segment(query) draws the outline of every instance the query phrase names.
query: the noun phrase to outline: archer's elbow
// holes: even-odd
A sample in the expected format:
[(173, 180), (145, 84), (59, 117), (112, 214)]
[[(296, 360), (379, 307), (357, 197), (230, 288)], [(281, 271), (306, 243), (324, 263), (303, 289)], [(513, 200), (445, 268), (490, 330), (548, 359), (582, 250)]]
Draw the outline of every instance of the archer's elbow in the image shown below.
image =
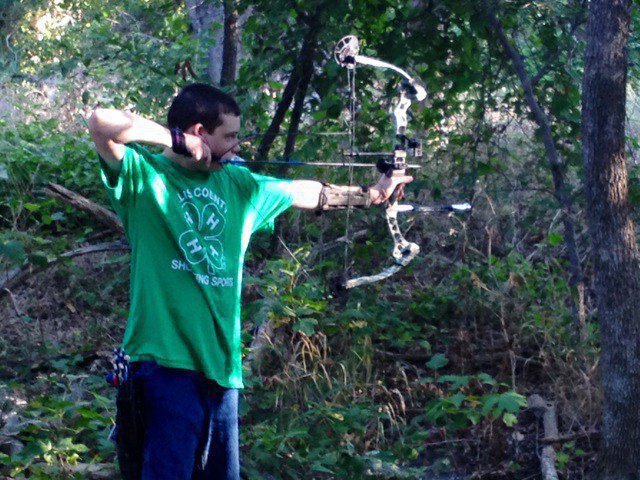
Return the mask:
[(105, 128), (107, 124), (106, 120), (108, 116), (108, 110), (100, 107), (96, 107), (92, 112), (92, 113), (88, 120), (88, 127), (90, 135), (94, 138), (102, 136), (104, 133)]
[(122, 137), (126, 137), (126, 133), (132, 128), (133, 122), (133, 115), (128, 112), (112, 109), (97, 107), (93, 111), (88, 121), (89, 131), (94, 141), (101, 140), (109, 140), (121, 143), (125, 143)]

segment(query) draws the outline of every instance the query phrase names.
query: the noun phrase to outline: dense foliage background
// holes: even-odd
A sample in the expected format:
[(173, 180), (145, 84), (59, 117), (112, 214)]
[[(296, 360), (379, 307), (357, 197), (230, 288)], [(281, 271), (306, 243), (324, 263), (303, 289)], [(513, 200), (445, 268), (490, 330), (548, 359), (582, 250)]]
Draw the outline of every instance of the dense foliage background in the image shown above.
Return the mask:
[[(586, 14), (584, 1), (571, 0), (502, 2), (495, 14), (523, 58), (537, 99), (548, 115), (575, 219), (576, 241), (586, 281), (586, 326), (579, 323), (577, 288), (570, 280), (565, 234), (544, 147), (514, 67), (491, 32), (483, 2), (377, 0), (344, 2), (239, 0), (242, 45), (237, 80), (226, 87), (241, 103), (245, 133), (265, 133), (312, 27), (317, 48), (293, 158), (300, 160), (337, 160), (347, 141), (348, 89), (346, 74), (331, 58), (336, 40), (349, 33), (360, 37), (364, 53), (408, 69), (426, 84), (430, 102), (414, 108), (409, 128), (424, 138), (424, 165), (408, 189), (408, 199), (423, 203), (471, 200), (475, 209), (467, 216), (410, 218), (403, 226), (424, 251), (413, 264), (389, 280), (340, 295), (331, 290), (331, 277), (343, 270), (343, 244), (333, 242), (344, 234), (344, 214), (288, 213), (279, 230), (296, 260), (267, 235), (255, 239), (246, 268), (244, 305), (245, 345), (249, 347), (256, 327), (267, 320), (275, 327), (271, 346), (257, 369), (247, 369), (242, 405), (242, 463), (247, 478), (446, 478), (539, 478), (539, 420), (524, 399), (535, 392), (556, 403), (562, 441), (556, 444), (556, 466), (562, 478), (583, 478), (597, 449), (601, 399), (597, 378), (598, 340), (590, 283), (591, 273), (583, 213), (580, 132), (580, 98)], [(49, 196), (45, 186), (52, 181), (108, 207), (85, 122), (95, 105), (127, 109), (162, 122), (168, 103), (182, 84), (207, 80), (209, 39), (194, 34), (184, 2), (172, 0), (52, 1), (6, 0), (0, 4), (0, 268), (0, 476), (12, 478), (116, 478), (113, 445), (106, 439), (114, 418), (114, 391), (102, 380), (110, 350), (120, 342), (127, 312), (128, 251), (77, 254), (80, 248), (117, 241), (119, 235), (93, 217)], [(358, 70), (358, 143), (364, 149), (388, 150), (394, 130), (388, 114), (398, 81), (394, 76), (364, 67)], [(350, 232), (363, 231), (347, 256), (351, 276), (379, 271), (390, 262), (390, 240), (380, 211), (352, 212)], [(628, 138), (631, 202), (640, 203), (637, 84), (638, 35), (632, 34)], [(345, 183), (345, 170), (309, 169), (263, 169), (266, 173)], [(270, 152), (273, 159), (283, 156), (286, 137), (278, 135)], [(242, 156), (255, 156), (261, 137), (253, 136)], [(376, 173), (356, 171), (356, 183), (373, 183)], [(20, 282), (5, 283), (17, 271), (23, 272)]]

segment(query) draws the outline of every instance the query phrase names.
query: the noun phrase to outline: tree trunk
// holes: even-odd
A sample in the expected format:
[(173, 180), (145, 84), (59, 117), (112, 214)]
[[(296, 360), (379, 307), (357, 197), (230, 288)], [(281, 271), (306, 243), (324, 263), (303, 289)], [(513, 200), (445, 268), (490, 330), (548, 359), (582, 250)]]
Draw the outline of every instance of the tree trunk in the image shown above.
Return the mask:
[(222, 63), (220, 84), (224, 86), (235, 83), (237, 69), (239, 42), (238, 17), (235, 0), (224, 0), (224, 13), (225, 17), (224, 30), (224, 41), (222, 57)]
[[(238, 62), (242, 55), (241, 32), (244, 24), (251, 14), (252, 8), (248, 7), (242, 15), (238, 16), (236, 0), (226, 0), (222, 2), (209, 0), (186, 0), (187, 12), (196, 35), (207, 47), (207, 73), (209, 80), (213, 83), (224, 85), (232, 84), (236, 79), (238, 68)], [(215, 23), (223, 26), (212, 31), (212, 26)]]
[[(298, 134), (308, 88), (313, 76), (313, 52), (309, 52), (308, 54), (301, 58), (301, 77), (299, 80), (297, 90), (295, 94), (293, 107), (290, 120), (284, 152), (284, 160), (289, 161), (295, 150), (296, 141)], [(284, 217), (278, 217), (275, 222), (274, 234), (270, 243), (271, 251), (280, 254), (282, 249), (281, 243), (277, 240), (282, 236), (285, 221)], [(284, 165), (279, 171), (279, 175), (287, 177), (289, 166)]]
[[(283, 96), (277, 107), (273, 118), (258, 148), (256, 157), (259, 159), (266, 159), (276, 137), (279, 132), (280, 127), (300, 85), (304, 81), (303, 77), (304, 73), (305, 65), (311, 64), (311, 74), (313, 67), (313, 57), (315, 56), (317, 45), (316, 39), (320, 29), (320, 24), (318, 20), (319, 15), (317, 12), (309, 22), (309, 30), (304, 41), (297, 60), (288, 82), (283, 93)], [(308, 85), (304, 85), (305, 92)]]
[(627, 50), (630, 22), (631, 0), (592, 0), (590, 4), (583, 86), (582, 120), (585, 179), (586, 211), (593, 252), (594, 281), (601, 336), (601, 354), (600, 371), (604, 396), (601, 445), (594, 478), (601, 480), (634, 480), (639, 478), (640, 446), (640, 419), (638, 413), (638, 402), (640, 398), (640, 261), (633, 225), (629, 216), (626, 161), (625, 156), (625, 116), (627, 67), (628, 63)]
[(217, 84), (220, 82), (223, 62), (224, 28), (218, 28), (212, 32), (213, 23), (224, 24), (224, 7), (222, 2), (216, 2), (209, 0), (185, 0), (188, 15), (196, 35), (204, 44), (208, 46), (207, 53), (207, 74), (210, 81)]
[(313, 75), (313, 52), (310, 52), (301, 59), (301, 78), (295, 95), (293, 108), (290, 121), (286, 142), (284, 153), (284, 159), (289, 160), (295, 149), (295, 145), (299, 130), (300, 123), (304, 107), (304, 102), (307, 95), (307, 91)]

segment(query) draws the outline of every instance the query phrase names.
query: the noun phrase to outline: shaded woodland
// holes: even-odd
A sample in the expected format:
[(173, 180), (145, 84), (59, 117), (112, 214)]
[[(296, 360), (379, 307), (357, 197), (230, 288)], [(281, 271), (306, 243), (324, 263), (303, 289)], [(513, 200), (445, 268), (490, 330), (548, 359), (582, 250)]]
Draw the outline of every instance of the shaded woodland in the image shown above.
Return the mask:
[[(168, 103), (181, 86), (194, 81), (210, 82), (235, 95), (243, 111), (243, 158), (293, 163), (255, 166), (261, 174), (369, 185), (376, 179), (375, 166), (356, 170), (292, 165), (309, 161), (348, 162), (350, 109), (348, 75), (332, 58), (337, 40), (351, 33), (361, 39), (362, 53), (404, 68), (426, 85), (429, 100), (411, 107), (408, 131), (423, 140), (423, 156), (404, 200), (437, 206), (466, 201), (474, 205), (470, 214), (402, 215), (401, 229), (422, 251), (412, 263), (387, 280), (344, 292), (335, 290), (335, 278), (369, 275), (390, 266), (392, 242), (381, 209), (317, 214), (291, 210), (277, 222), (275, 232), (254, 237), (246, 266), (243, 305), (246, 386), (241, 402), (241, 461), (246, 479), (639, 479), (640, 431), (637, 403), (640, 392), (640, 269), (635, 224), (640, 218), (640, 101), (638, 94), (639, 10), (630, 0), (476, 1), (437, 0), (303, 1), (80, 0), (5, 0), (0, 6), (0, 478), (118, 478), (113, 444), (107, 439), (115, 414), (114, 389), (104, 381), (111, 352), (121, 341), (128, 310), (129, 250), (100, 182), (97, 158), (87, 131), (87, 118), (96, 106), (127, 109), (164, 123)], [(389, 151), (393, 144), (392, 108), (400, 78), (386, 71), (358, 67), (355, 85), (355, 140), (363, 151)]]

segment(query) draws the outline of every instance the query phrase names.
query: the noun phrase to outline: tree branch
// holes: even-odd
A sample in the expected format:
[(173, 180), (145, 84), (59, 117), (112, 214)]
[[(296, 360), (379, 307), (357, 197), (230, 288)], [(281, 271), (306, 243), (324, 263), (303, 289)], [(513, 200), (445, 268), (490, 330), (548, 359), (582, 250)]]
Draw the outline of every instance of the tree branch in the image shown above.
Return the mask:
[(6, 273), (0, 284), (0, 298), (6, 293), (11, 293), (10, 290), (35, 274), (48, 268), (66, 259), (88, 254), (110, 251), (122, 251), (127, 250), (131, 247), (124, 241), (119, 239), (119, 241), (104, 243), (82, 247), (63, 253), (56, 258), (48, 262), (42, 266), (35, 266), (31, 263), (27, 261), (21, 266)]
[(583, 282), (583, 273), (575, 236), (572, 202), (567, 192), (564, 177), (564, 164), (560, 159), (554, 141), (550, 121), (538, 102), (535, 95), (532, 82), (527, 73), (524, 61), (520, 53), (511, 42), (507, 39), (501, 21), (496, 17), (494, 9), (489, 0), (482, 0), (491, 27), (503, 48), (506, 55), (511, 59), (525, 93), (525, 98), (535, 120), (539, 127), (547, 158), (552, 175), (554, 186), (554, 195), (563, 211), (564, 241), (569, 259), (570, 269), (570, 284), (577, 287), (579, 299), (574, 304), (579, 332), (582, 339), (586, 338), (586, 320), (582, 314), (583, 297), (584, 293)]

